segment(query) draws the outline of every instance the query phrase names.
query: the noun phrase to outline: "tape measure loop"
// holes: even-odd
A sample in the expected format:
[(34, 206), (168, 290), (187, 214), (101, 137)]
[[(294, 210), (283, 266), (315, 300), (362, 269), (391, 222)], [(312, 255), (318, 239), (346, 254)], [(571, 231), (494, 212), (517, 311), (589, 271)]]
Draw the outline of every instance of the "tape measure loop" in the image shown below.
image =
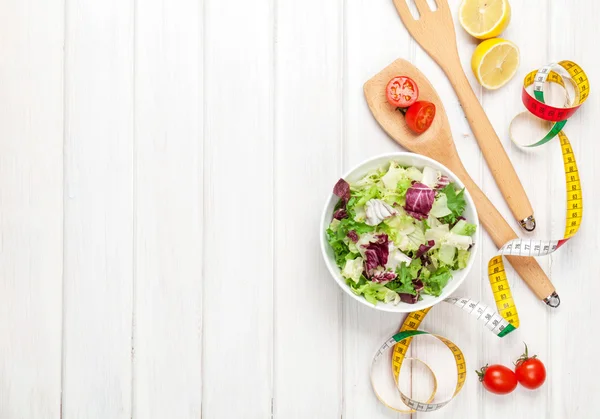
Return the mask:
[[(448, 339), (442, 336), (424, 331), (412, 329), (411, 324), (414, 324), (415, 314), (419, 315), (418, 322), (420, 323), (429, 309), (409, 314), (400, 331), (385, 342), (377, 351), (373, 359), (371, 366), (371, 381), (374, 392), (377, 398), (385, 405), (391, 409), (399, 413), (430, 412), (439, 410), (452, 400), (460, 391), (464, 385), (466, 378), (466, 363), (463, 353), (458, 346)], [(456, 376), (457, 380), (454, 392), (450, 399), (441, 402), (433, 403), (437, 390), (437, 379), (431, 367), (421, 360), (417, 358), (410, 358), (406, 357), (408, 348), (413, 338), (420, 337), (424, 335), (428, 335), (442, 342), (452, 353), (455, 361), (457, 372)], [(433, 390), (428, 400), (424, 402), (416, 400), (404, 393), (401, 389), (399, 383), (399, 379), (401, 366), (405, 359), (421, 362), (431, 372), (434, 381)], [(405, 410), (394, 407), (381, 396), (377, 390), (373, 374), (374, 367), (387, 351), (393, 347), (394, 351), (392, 358), (393, 377), (402, 402), (411, 410)]]

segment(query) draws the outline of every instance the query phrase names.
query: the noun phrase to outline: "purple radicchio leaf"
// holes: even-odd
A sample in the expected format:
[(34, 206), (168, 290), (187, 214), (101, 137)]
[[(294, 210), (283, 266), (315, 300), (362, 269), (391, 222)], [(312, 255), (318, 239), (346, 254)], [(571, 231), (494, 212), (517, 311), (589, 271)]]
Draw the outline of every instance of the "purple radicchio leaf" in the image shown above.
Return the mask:
[(408, 210), (405, 208), (406, 213), (412, 217), (418, 220), (423, 220), (427, 218), (427, 215), (422, 214), (418, 212), (415, 212)]
[(404, 208), (408, 214), (415, 218), (420, 220), (426, 218), (429, 214), (435, 199), (435, 191), (426, 185), (418, 182), (412, 185), (406, 192), (406, 203)]
[(418, 299), (418, 295), (414, 295), (405, 293), (399, 293), (399, 295), (401, 299), (401, 301), (409, 304), (413, 304), (417, 303)]
[(417, 294), (424, 289), (424, 283), (419, 279), (414, 279), (412, 282), (412, 283)]
[(333, 218), (339, 220), (341, 220), (348, 217), (348, 214), (345, 208), (340, 208), (334, 212)]
[(425, 254), (421, 256), (422, 265), (425, 267), (426, 267), (432, 264), (431, 258), (430, 258), (428, 254)]
[(365, 248), (365, 269), (368, 275), (379, 266), (385, 266), (388, 260), (389, 252), (389, 240), (386, 234), (376, 235), (376, 241), (362, 246)]
[(342, 199), (343, 203), (342, 208), (345, 208), (346, 205), (349, 200), (351, 195), (350, 186), (344, 179), (339, 179), (335, 186), (334, 185), (333, 193), (337, 196)]
[(347, 237), (355, 243), (358, 242), (359, 238), (358, 234), (354, 230), (350, 230), (347, 234)]
[(374, 282), (382, 283), (392, 281), (397, 278), (397, 274), (393, 272), (389, 271), (376, 271), (373, 275), (371, 279)]
[(442, 189), (446, 187), (450, 183), (450, 179), (447, 176), (443, 175), (438, 179), (436, 186), (435, 185), (435, 189)]
[(416, 256), (418, 258), (419, 258), (425, 254), (435, 245), (435, 241), (433, 240), (429, 240), (427, 243), (427, 245), (423, 244), (420, 245), (417, 251)]

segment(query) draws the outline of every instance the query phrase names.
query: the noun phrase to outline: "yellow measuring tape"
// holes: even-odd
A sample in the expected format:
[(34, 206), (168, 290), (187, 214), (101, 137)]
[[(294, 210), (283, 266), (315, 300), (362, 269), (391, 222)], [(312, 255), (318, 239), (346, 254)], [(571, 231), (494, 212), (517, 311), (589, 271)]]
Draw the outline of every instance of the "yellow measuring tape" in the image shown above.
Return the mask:
[[(497, 255), (490, 259), (488, 266), (488, 275), (496, 306), (497, 312), (483, 303), (466, 298), (448, 298), (443, 301), (459, 307), (468, 312), (484, 323), (489, 330), (502, 337), (519, 327), (519, 319), (517, 310), (509, 285), (502, 256), (507, 255), (526, 257), (550, 255), (576, 234), (581, 224), (583, 207), (580, 178), (572, 147), (566, 135), (562, 130), (568, 120), (589, 96), (589, 81), (584, 71), (576, 64), (570, 61), (562, 61), (557, 63), (550, 64), (528, 74), (525, 78), (522, 99), (527, 111), (517, 115), (511, 123), (510, 130), (511, 140), (521, 147), (539, 147), (557, 136), (560, 141), (565, 174), (567, 202), (565, 234), (561, 240), (552, 240), (514, 239), (502, 246)], [(405, 320), (398, 333), (389, 339), (378, 349), (371, 363), (371, 381), (376, 396), (383, 404), (399, 413), (429, 412), (438, 410), (451, 401), (461, 390), (466, 379), (466, 363), (462, 352), (458, 346), (444, 337), (417, 329), (431, 308), (410, 313)], [(431, 396), (424, 402), (415, 400), (403, 393), (399, 385), (399, 375), (412, 339), (424, 335), (429, 335), (441, 341), (453, 354), (457, 370), (456, 385), (453, 395), (447, 400), (434, 403), (437, 387), (437, 380), (430, 367), (419, 360), (430, 370), (434, 377), (434, 386)], [(373, 377), (374, 365), (392, 348), (392, 374), (402, 401), (409, 409), (400, 409), (389, 404), (378, 393)], [(512, 134), (513, 126), (516, 120), (527, 117), (539, 118), (554, 123), (544, 138), (534, 143), (526, 144), (517, 141)], [(545, 82), (556, 83), (564, 88), (566, 99), (562, 109), (545, 104), (544, 97)], [(573, 98), (569, 93), (566, 82), (570, 82), (574, 92)], [(548, 304), (556, 306), (561, 302), (557, 300)], [(533, 96), (527, 89), (533, 86)]]

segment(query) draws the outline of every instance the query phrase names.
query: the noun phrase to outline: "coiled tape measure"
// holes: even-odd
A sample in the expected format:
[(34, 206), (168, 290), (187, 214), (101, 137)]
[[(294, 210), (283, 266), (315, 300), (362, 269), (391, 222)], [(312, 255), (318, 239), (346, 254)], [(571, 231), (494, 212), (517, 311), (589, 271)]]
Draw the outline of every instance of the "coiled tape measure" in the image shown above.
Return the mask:
[[(558, 249), (577, 233), (582, 221), (583, 204), (579, 174), (574, 153), (566, 134), (562, 131), (568, 120), (586, 100), (589, 94), (589, 81), (584, 71), (572, 61), (563, 61), (550, 64), (528, 74), (525, 78), (522, 93), (522, 99), (527, 111), (516, 116), (511, 123), (510, 130), (511, 140), (520, 147), (531, 148), (541, 146), (556, 137), (560, 140), (565, 173), (567, 206), (565, 231), (562, 239), (556, 240), (515, 239), (506, 243), (488, 263), (488, 275), (496, 306), (497, 311), (485, 304), (466, 298), (447, 297), (444, 301), (460, 308), (474, 316), (496, 335), (502, 337), (519, 327), (519, 317), (506, 274), (502, 256), (507, 255), (528, 257), (549, 255)], [(438, 410), (450, 402), (461, 391), (466, 379), (466, 365), (463, 353), (458, 346), (444, 337), (417, 329), (431, 308), (413, 312), (408, 315), (397, 334), (388, 339), (377, 351), (371, 363), (371, 382), (377, 398), (386, 406), (400, 413), (429, 412)], [(437, 388), (437, 379), (429, 366), (421, 361), (432, 374), (434, 378), (433, 391), (427, 401), (423, 402), (415, 400), (403, 393), (399, 386), (400, 371), (412, 339), (424, 335), (429, 335), (441, 341), (453, 354), (457, 371), (457, 383), (453, 394), (447, 401), (433, 402)], [(402, 401), (410, 410), (399, 409), (392, 406), (381, 397), (377, 390), (373, 377), (374, 365), (392, 348), (392, 374)], [(517, 142), (512, 133), (514, 122), (518, 119), (533, 116), (553, 123), (551, 128), (541, 140), (529, 144)], [(544, 98), (544, 87), (546, 82), (554, 83), (564, 88), (566, 100), (563, 108), (546, 105)], [(566, 82), (572, 85), (575, 97), (570, 97)], [(533, 96), (526, 90), (533, 85)], [(548, 303), (557, 307), (560, 300)]]

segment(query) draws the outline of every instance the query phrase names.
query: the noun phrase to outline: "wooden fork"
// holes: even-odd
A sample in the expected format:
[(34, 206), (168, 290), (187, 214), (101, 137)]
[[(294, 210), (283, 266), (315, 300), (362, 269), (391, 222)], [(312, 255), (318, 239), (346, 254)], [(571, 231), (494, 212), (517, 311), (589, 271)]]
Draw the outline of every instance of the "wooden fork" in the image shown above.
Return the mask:
[(414, 0), (420, 16), (417, 20), (412, 15), (406, 0), (392, 0), (406, 28), (421, 46), (438, 64), (444, 71), (452, 85), (459, 99), (475, 137), (498, 186), (513, 214), (525, 230), (532, 231), (535, 227), (535, 221), (531, 204), (511, 162), (490, 122), (473, 91), (460, 63), (456, 40), (456, 36), (452, 17), (447, 0), (436, 0), (437, 10), (431, 10), (426, 0)]

